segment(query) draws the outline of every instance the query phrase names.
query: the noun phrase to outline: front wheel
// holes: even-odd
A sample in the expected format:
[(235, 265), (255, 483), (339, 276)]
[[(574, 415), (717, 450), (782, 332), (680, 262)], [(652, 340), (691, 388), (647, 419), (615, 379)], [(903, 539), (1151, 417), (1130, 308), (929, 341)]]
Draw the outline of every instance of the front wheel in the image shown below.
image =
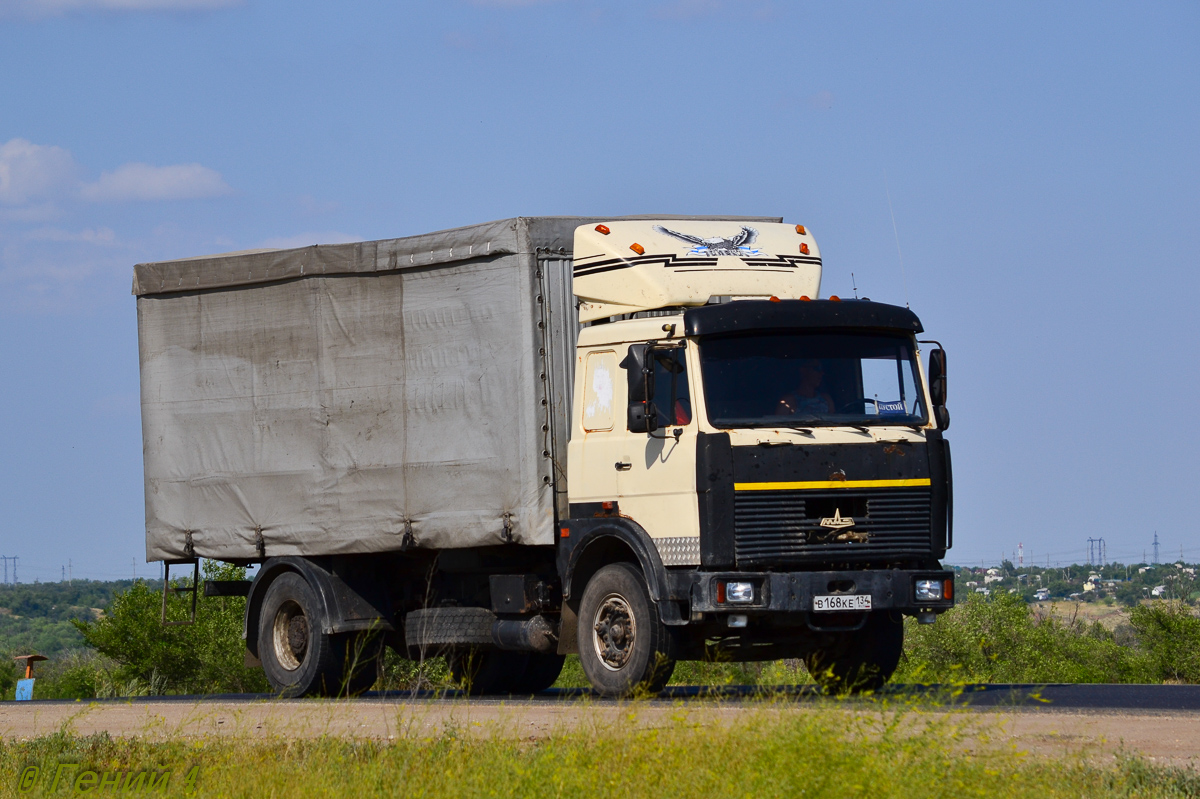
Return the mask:
[(889, 611), (871, 612), (864, 627), (851, 633), (842, 633), (832, 645), (811, 653), (805, 659), (805, 663), (814, 680), (827, 690), (838, 693), (858, 693), (878, 690), (888, 681), (897, 668), (902, 653), (904, 629), (902, 617)]
[(599, 694), (606, 697), (620, 697), (642, 692), (657, 693), (665, 686), (675, 668), (674, 648), (670, 632), (662, 622), (650, 596), (641, 572), (629, 563), (616, 563), (603, 567), (588, 582), (580, 601), (578, 643), (581, 665), (590, 683)]

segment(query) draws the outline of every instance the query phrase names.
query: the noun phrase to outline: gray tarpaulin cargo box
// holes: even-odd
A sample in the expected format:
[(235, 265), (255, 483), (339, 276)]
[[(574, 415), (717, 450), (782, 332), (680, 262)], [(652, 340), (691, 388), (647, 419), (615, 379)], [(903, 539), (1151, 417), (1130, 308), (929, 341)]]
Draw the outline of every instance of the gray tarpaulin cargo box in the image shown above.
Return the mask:
[(174, 560), (198, 556), (228, 559), (375, 552), (411, 546), (446, 548), (514, 543), (552, 545), (556, 515), (565, 515), (566, 447), (577, 322), (571, 290), (570, 257), (574, 227), (597, 220), (572, 217), (518, 218), (402, 239), (242, 253), (137, 265), (134, 274), (139, 330), (148, 560)]

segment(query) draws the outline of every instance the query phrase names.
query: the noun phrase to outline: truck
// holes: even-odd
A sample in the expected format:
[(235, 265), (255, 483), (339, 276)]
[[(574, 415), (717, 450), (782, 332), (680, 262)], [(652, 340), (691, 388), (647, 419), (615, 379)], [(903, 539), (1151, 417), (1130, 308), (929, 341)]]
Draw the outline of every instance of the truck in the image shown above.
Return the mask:
[(164, 580), (164, 622), (167, 591), (190, 591), (194, 619), (201, 558), (255, 568), (252, 580), (205, 580), (202, 594), (245, 596), (245, 655), (283, 696), (354, 694), (371, 688), (384, 646), (408, 658), (446, 657), (452, 677), (470, 694), (535, 693), (551, 686), (572, 653), (599, 696), (661, 691), (679, 660), (759, 661), (798, 657), (830, 691), (875, 690), (889, 680), (901, 655), (906, 615), (928, 624), (953, 605), (953, 574), (940, 564), (952, 542), (952, 489), (945, 353), (906, 306), (819, 294), (823, 261), (811, 231), (776, 217), (606, 217), (521, 217), (398, 239), (233, 253), (135, 265), (144, 454), (147, 560), (192, 570), (191, 581)]

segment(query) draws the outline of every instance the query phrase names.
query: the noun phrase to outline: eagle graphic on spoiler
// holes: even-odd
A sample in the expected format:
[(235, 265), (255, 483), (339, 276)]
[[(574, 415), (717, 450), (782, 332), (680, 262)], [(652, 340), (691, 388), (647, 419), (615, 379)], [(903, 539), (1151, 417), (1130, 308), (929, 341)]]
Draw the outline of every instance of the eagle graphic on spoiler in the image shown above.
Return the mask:
[(749, 246), (757, 239), (758, 231), (753, 228), (743, 226), (738, 234), (728, 237), (717, 237), (703, 238), (671, 230), (656, 224), (653, 228), (656, 232), (670, 236), (693, 245), (688, 255), (711, 257), (716, 256), (744, 256), (757, 255), (762, 251)]

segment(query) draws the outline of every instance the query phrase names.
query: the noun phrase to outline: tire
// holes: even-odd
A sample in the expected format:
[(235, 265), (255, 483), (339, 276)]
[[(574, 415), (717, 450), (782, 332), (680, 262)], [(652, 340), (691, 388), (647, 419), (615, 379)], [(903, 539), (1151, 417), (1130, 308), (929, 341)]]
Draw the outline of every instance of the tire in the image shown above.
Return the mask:
[(641, 572), (630, 563), (617, 563), (602, 567), (588, 582), (580, 601), (578, 643), (581, 665), (595, 691), (605, 697), (622, 697), (643, 693), (657, 694), (666, 685), (675, 667), (675, 647), (670, 631), (662, 622), (647, 589)]
[(511, 693), (524, 695), (539, 693), (549, 688), (558, 678), (563, 668), (565, 661), (565, 655), (533, 653), (528, 655), (528, 663), (520, 678), (516, 680)]
[(529, 657), (527, 653), (468, 647), (455, 647), (448, 653), (447, 658), (452, 680), (466, 693), (474, 696), (492, 694), (506, 694), (514, 691), (526, 670)]
[(260, 612), (258, 627), (258, 650), (264, 672), (273, 689), (285, 698), (315, 695), (333, 696), (362, 693), (375, 682), (381, 637), (361, 634), (327, 634), (320, 632), (322, 610), (316, 593), (302, 576), (294, 572), (287, 572), (275, 579), (267, 589)]
[(878, 691), (888, 681), (897, 668), (903, 649), (904, 626), (902, 617), (894, 618), (889, 610), (871, 613), (865, 626), (858, 631), (842, 634), (836, 644), (805, 656), (805, 663), (811, 675), (826, 690), (836, 693), (857, 693)]

